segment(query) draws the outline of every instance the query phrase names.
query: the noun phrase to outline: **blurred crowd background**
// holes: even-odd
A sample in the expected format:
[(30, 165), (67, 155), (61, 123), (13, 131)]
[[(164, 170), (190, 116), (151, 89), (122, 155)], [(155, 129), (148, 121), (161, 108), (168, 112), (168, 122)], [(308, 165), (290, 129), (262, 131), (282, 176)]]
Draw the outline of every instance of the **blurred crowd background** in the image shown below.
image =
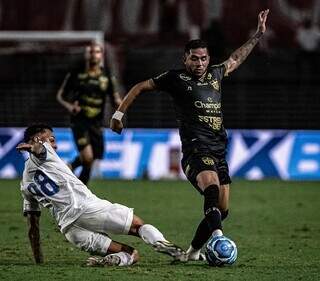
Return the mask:
[[(189, 40), (200, 37), (208, 41), (213, 63), (219, 63), (228, 58), (232, 51), (243, 44), (256, 29), (258, 12), (269, 7), (268, 29), (262, 40), (239, 70), (225, 79), (223, 86), (223, 107), (226, 127), (236, 129), (252, 128), (259, 129), (320, 129), (319, 58), (319, 33), (320, 0), (314, 0), (157, 0), (24, 0), (0, 0), (0, 63), (1, 67), (0, 84), (0, 127), (23, 127), (30, 123), (41, 120), (57, 127), (67, 127), (69, 123), (68, 113), (55, 101), (56, 93), (67, 71), (76, 67), (83, 59), (83, 47), (89, 39), (70, 40), (58, 35), (54, 41), (49, 35), (54, 31), (66, 32), (71, 38), (74, 31), (98, 31), (105, 47), (106, 62), (117, 76), (122, 95), (137, 82), (152, 77), (168, 69), (180, 67), (184, 44)], [(130, 128), (176, 128), (174, 112), (168, 95), (162, 93), (142, 94), (128, 113), (126, 125)], [(22, 36), (30, 31), (37, 32), (40, 37), (29, 38)], [(109, 120), (106, 116), (106, 127)]]

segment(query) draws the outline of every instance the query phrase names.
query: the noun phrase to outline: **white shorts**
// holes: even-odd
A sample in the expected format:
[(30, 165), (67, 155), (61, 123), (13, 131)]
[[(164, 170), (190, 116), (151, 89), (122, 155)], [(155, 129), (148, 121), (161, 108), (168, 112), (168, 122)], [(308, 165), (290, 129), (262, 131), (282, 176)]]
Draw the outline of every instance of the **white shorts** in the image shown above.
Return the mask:
[(98, 199), (88, 202), (86, 211), (74, 222), (69, 226), (65, 233), (67, 240), (78, 247), (88, 252), (103, 255), (105, 255), (112, 240), (108, 237), (108, 233), (117, 234), (128, 234), (133, 220), (133, 209), (132, 209), (120, 204), (112, 204), (110, 201)]

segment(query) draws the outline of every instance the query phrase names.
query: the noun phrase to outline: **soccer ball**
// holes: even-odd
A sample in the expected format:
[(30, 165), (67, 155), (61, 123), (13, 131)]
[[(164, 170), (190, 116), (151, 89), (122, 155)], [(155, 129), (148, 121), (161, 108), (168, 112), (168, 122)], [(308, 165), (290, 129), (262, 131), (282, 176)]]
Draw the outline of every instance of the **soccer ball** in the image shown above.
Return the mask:
[(234, 263), (236, 261), (237, 257), (237, 249), (236, 245), (233, 241), (228, 238), (224, 236), (218, 236), (214, 237), (211, 237), (206, 246), (206, 250), (205, 252), (208, 263), (212, 266), (221, 266), (227, 264), (229, 265)]

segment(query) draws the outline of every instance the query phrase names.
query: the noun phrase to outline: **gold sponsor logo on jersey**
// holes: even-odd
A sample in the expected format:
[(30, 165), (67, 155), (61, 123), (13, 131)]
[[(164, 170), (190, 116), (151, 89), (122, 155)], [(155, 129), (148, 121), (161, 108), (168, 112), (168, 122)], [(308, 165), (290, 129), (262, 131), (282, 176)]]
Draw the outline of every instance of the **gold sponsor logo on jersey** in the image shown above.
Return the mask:
[[(205, 109), (213, 109), (215, 113), (220, 113), (221, 111), (221, 103), (207, 102), (199, 101), (195, 101), (194, 104), (196, 108)], [(208, 100), (210, 99), (212, 98), (208, 98)]]
[(192, 78), (189, 76), (183, 73), (182, 73), (179, 75), (180, 79), (181, 79), (185, 81), (190, 81)]
[(215, 80), (210, 81), (210, 83), (215, 90), (218, 91), (219, 91), (220, 87), (219, 82), (217, 79), (213, 79)]
[(210, 166), (214, 165), (214, 160), (212, 158), (208, 157), (203, 157), (201, 158), (203, 162), (203, 163)]
[(104, 91), (106, 90), (108, 86), (109, 80), (107, 77), (103, 76), (99, 77), (99, 85), (101, 90)]
[(200, 122), (204, 122), (205, 123), (214, 130), (220, 130), (221, 128), (222, 123), (222, 119), (221, 117), (207, 116), (203, 116), (199, 115), (198, 117)]

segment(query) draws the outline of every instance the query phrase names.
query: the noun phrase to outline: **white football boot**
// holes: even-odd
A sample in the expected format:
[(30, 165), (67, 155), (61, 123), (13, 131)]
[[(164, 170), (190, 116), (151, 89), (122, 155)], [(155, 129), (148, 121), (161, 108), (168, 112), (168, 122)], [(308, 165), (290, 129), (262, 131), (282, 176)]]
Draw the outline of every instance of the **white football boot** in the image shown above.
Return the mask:
[(157, 241), (153, 246), (157, 252), (160, 252), (169, 255), (175, 259), (175, 260), (182, 261), (186, 261), (186, 253), (183, 249), (176, 245), (168, 241)]
[(87, 259), (87, 261), (86, 265), (91, 267), (95, 267), (112, 266), (119, 266), (121, 261), (120, 257), (116, 255), (112, 254), (102, 257), (92, 256)]

